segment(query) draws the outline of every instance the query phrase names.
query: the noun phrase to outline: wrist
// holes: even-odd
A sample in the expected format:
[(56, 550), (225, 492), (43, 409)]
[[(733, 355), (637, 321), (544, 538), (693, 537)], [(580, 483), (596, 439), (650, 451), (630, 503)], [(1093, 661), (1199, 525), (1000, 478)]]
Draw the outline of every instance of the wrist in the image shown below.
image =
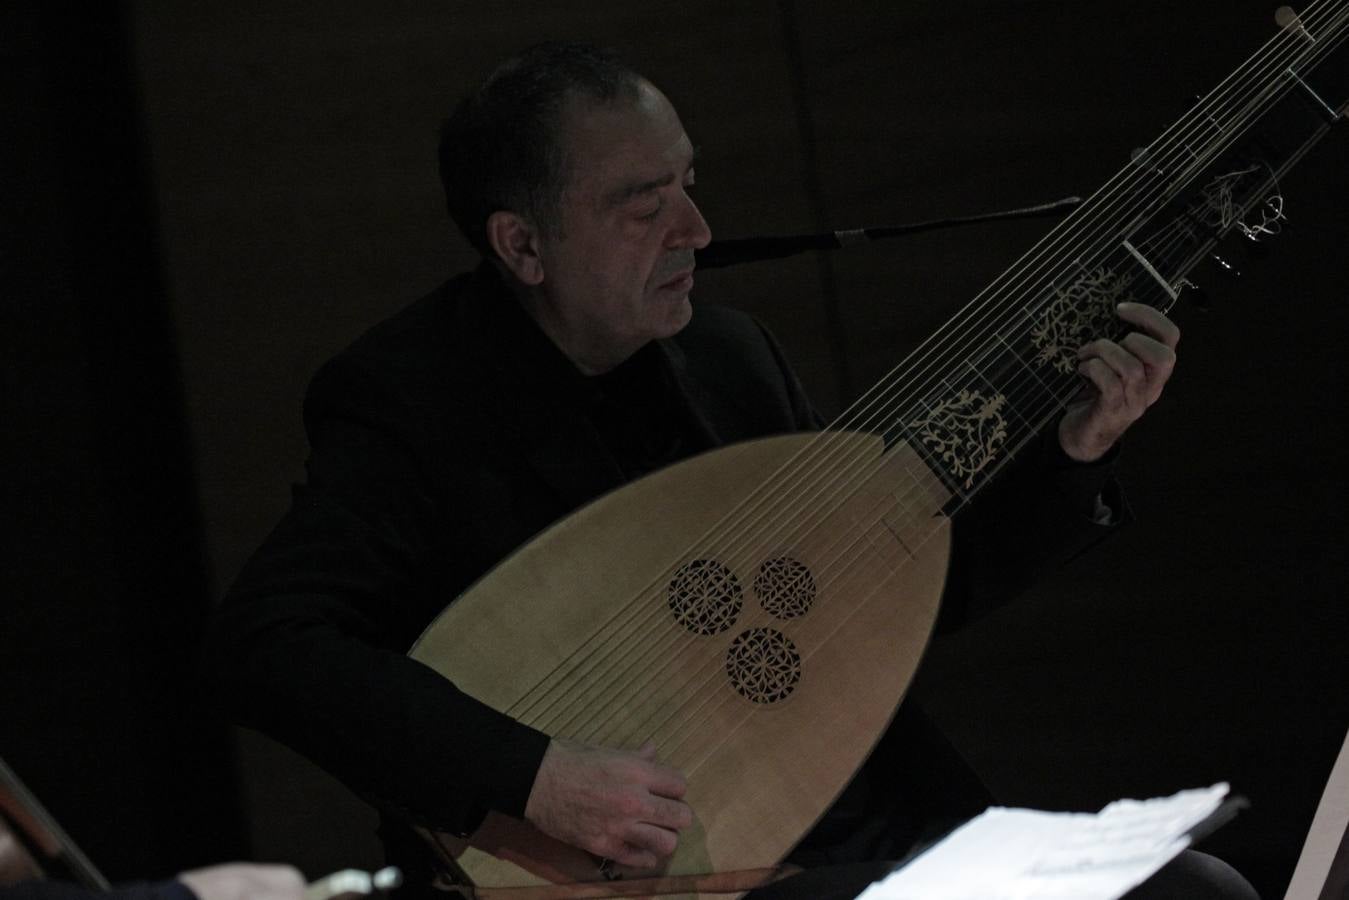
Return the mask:
[(1057, 441), (1059, 448), (1071, 462), (1083, 464), (1092, 464), (1098, 462), (1108, 454), (1116, 444), (1115, 440), (1088, 440), (1076, 434), (1068, 426), (1067, 417), (1059, 421), (1057, 432)]

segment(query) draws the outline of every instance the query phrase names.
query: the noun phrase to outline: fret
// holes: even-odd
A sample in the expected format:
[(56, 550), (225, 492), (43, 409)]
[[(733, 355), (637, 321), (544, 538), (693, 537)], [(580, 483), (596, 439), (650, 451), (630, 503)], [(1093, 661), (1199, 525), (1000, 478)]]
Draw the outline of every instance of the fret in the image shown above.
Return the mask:
[(998, 334), (998, 339), (1021, 359), (1027, 371), (1032, 373), (1045, 394), (1056, 398), (1060, 404), (1077, 389), (1080, 383), (1076, 370), (1076, 347), (1059, 347), (1052, 355), (1046, 352), (1044, 341), (1044, 320), (1045, 306), (1054, 297), (1054, 289), (1044, 292), (1039, 308), (1034, 304), (1022, 309), (1015, 322)]
[(1152, 279), (1156, 286), (1173, 302), (1177, 299), (1177, 291), (1161, 275), (1149, 260), (1126, 239), (1120, 244), (1129, 254), (1135, 263), (1141, 267)]
[(1008, 406), (1023, 431), (1037, 429), (1048, 411), (1060, 406), (1063, 391), (1052, 386), (1053, 379), (1046, 380), (1042, 371), (1033, 362), (1033, 350), (1022, 336), (1019, 350), (1004, 332), (997, 332), (966, 362), (987, 391), (1006, 396)]
[(1036, 308), (1027, 311), (1031, 324), (1028, 337), (1034, 350), (1033, 363), (1047, 370), (1065, 375), (1075, 374), (1078, 364), (1077, 352), (1082, 345), (1101, 337), (1115, 337), (1122, 327), (1115, 308), (1122, 302), (1147, 302), (1140, 298), (1135, 273), (1121, 268), (1119, 260), (1108, 260), (1090, 267), (1079, 264), (1073, 280), (1063, 284), (1050, 284)]
[[(901, 462), (902, 476), (878, 519), (905, 555), (912, 557), (943, 523), (945, 517), (932, 515), (932, 510), (942, 510), (952, 497), (939, 477), (916, 460), (905, 459)], [(894, 544), (880, 539), (879, 532), (868, 531), (873, 546), (886, 550), (887, 558), (893, 558)]]
[(1004, 351), (1000, 342), (991, 342), (976, 357), (965, 359), (901, 413), (894, 424), (894, 436), (901, 436), (919, 455), (950, 492), (964, 502), (986, 482), (1006, 454), (1006, 447), (1021, 443), (1036, 430), (1042, 408), (1057, 401), (1045, 394), (1034, 380), (1023, 373), (1025, 368), (1020, 356)]
[(1002, 397), (1008, 427), (1024, 427), (1030, 420), (1036, 398), (1034, 394), (1028, 395), (1024, 388), (1029, 379), (1012, 377), (1006, 372), (1014, 366), (998, 361), (1007, 355), (1000, 352), (996, 359), (977, 355), (966, 359), (959, 374), (943, 379), (943, 398), (964, 392), (974, 393), (989, 397)]
[[(1151, 258), (1145, 256), (1126, 238), (1107, 255), (1107, 264), (1123, 278), (1128, 278), (1130, 285), (1128, 301), (1144, 303), (1162, 310), (1168, 310), (1177, 298), (1177, 290), (1158, 267), (1170, 268), (1172, 264), (1163, 246), (1149, 248), (1154, 252)], [(1133, 326), (1127, 326), (1116, 318), (1104, 335), (1113, 338), (1121, 337)]]
[[(1200, 101), (1174, 131), (1136, 154), (1118, 180), (1085, 204), (1021, 261), (1005, 283), (997, 283), (957, 321), (967, 336), (943, 347), (942, 357), (907, 369), (926, 373), (915, 381), (903, 381), (904, 397), (896, 396), (883, 434), (889, 445), (902, 441), (911, 447), (958, 504), (972, 497), (1081, 387), (1078, 352), (1083, 345), (1101, 338), (1119, 340), (1133, 328), (1119, 318), (1117, 306), (1128, 301), (1167, 310), (1175, 303), (1191, 268), (1226, 234), (1234, 229), (1253, 241), (1278, 231), (1285, 219), (1278, 180), (1329, 126), (1321, 120), (1342, 121), (1344, 111), (1331, 110), (1320, 96), (1339, 96), (1303, 80), (1300, 62), (1290, 67), (1286, 53), (1272, 70), (1215, 92)], [(1332, 27), (1342, 33), (1348, 23), (1340, 16)]]
[(1001, 352), (1015, 358), (1018, 370), (1033, 380), (1047, 397), (1058, 397), (1062, 392), (1062, 386), (1053, 384), (1054, 378), (1049, 373), (1040, 371), (1034, 362), (1034, 349), (1027, 334), (1014, 334), (1009, 337), (1007, 331), (1000, 331), (993, 338), (1001, 348)]

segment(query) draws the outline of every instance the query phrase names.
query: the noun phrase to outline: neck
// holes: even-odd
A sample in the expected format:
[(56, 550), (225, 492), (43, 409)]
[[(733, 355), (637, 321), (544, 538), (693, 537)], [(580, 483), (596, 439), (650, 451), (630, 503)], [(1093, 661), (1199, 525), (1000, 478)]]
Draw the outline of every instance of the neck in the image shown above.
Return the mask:
[(542, 289), (517, 286), (516, 295), (524, 309), (546, 335), (582, 374), (589, 376), (604, 374), (620, 365), (640, 349), (641, 343), (631, 346), (587, 321), (566, 316)]

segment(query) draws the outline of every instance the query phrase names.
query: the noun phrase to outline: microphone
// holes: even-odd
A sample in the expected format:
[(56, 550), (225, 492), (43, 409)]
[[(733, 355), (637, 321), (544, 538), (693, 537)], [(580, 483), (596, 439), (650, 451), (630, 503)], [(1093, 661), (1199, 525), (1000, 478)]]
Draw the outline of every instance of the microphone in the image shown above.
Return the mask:
[(761, 236), (713, 241), (706, 247), (694, 253), (698, 269), (713, 268), (795, 255), (810, 250), (829, 250), (860, 245), (883, 239), (949, 227), (999, 220), (1042, 217), (1061, 214), (1081, 204), (1083, 198), (1071, 196), (1059, 200), (1031, 207), (960, 217), (953, 217), (895, 226), (883, 226), (784, 236)]

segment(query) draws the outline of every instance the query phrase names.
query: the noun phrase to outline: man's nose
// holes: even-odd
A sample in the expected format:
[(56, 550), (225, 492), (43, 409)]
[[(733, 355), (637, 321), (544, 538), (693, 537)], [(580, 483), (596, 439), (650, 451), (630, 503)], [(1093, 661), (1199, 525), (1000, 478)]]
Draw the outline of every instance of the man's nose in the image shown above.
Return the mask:
[(682, 204), (681, 215), (677, 225), (671, 232), (669, 243), (672, 249), (692, 248), (696, 250), (706, 247), (711, 242), (711, 230), (693, 199), (686, 193), (682, 193)]

